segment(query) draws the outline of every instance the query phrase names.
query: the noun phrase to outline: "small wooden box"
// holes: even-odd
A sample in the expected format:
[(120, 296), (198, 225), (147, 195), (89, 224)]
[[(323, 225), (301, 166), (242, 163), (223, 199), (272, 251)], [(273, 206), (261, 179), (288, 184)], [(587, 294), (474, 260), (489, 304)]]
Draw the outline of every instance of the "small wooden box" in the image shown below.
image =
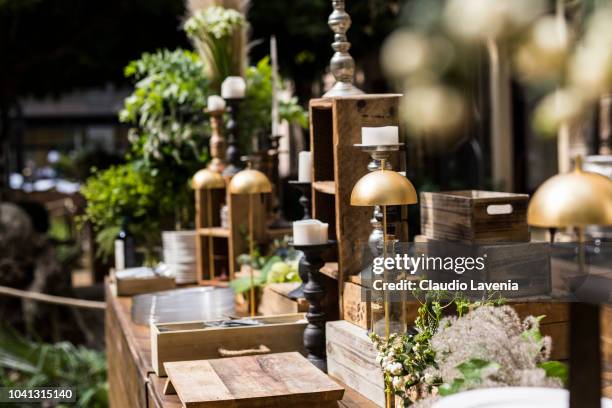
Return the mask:
[(497, 192), (470, 190), (462, 191), (438, 192), (424, 192), (420, 194), (421, 226), (421, 232), (429, 238), (443, 240), (481, 243), (504, 242), (525, 242), (529, 240), (529, 233), (527, 219), (528, 195)]
[(212, 327), (207, 325), (214, 322), (205, 322), (157, 323), (151, 325), (151, 358), (153, 368), (158, 376), (165, 376), (164, 363), (168, 362), (218, 358), (222, 357), (219, 351), (220, 348), (233, 351), (252, 350), (257, 349), (262, 345), (266, 347), (273, 353), (296, 351), (304, 354), (303, 335), (307, 322), (303, 313), (285, 315), (258, 317), (252, 318), (266, 323), (264, 325), (240, 327)]
[(279, 315), (286, 314), (303, 313), (308, 310), (308, 302), (304, 298), (294, 299), (288, 297), (289, 293), (300, 286), (301, 282), (293, 282), (289, 283), (272, 283), (265, 285), (262, 291), (257, 313), (264, 315)]
[(117, 296), (133, 296), (139, 294), (149, 293), (173, 289), (177, 286), (174, 277), (159, 276), (147, 278), (118, 278), (114, 270), (111, 270), (111, 286)]

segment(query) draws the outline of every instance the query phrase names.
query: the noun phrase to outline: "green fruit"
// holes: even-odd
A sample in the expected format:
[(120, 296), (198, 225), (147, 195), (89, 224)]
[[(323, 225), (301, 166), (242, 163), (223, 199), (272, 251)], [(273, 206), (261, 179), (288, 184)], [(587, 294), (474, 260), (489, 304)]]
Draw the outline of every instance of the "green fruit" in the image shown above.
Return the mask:
[(290, 267), (284, 262), (280, 261), (273, 264), (268, 274), (267, 279), (267, 283), (282, 282), (285, 280), (285, 276), (290, 272)]

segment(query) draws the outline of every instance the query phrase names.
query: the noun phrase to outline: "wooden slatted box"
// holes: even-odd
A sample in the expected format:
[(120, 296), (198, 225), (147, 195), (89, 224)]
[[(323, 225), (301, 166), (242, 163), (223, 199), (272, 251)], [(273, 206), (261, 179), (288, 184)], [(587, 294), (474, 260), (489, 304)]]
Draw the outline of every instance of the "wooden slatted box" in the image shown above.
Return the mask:
[(219, 350), (221, 348), (233, 351), (257, 350), (261, 344), (274, 353), (294, 351), (305, 353), (303, 342), (303, 335), (307, 322), (303, 313), (285, 315), (256, 317), (252, 319), (263, 321), (264, 325), (237, 327), (214, 327), (209, 325), (215, 321), (203, 322), (155, 323), (151, 325), (151, 360), (153, 368), (158, 376), (165, 376), (164, 363), (169, 362), (217, 358), (222, 357)]
[(444, 192), (424, 192), (420, 194), (421, 224), (421, 233), (429, 238), (441, 240), (458, 241), (480, 243), (505, 242), (525, 242), (529, 240), (529, 233), (526, 216), (529, 195), (497, 192), (470, 190)]

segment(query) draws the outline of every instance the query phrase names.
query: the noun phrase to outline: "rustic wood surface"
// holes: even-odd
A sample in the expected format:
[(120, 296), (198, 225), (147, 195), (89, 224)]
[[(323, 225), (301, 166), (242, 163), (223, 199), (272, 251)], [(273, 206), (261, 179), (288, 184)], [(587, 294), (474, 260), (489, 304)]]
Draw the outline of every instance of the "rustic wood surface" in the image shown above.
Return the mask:
[[(433, 193), (424, 191), (420, 195), (421, 221), (421, 233), (429, 238), (454, 241), (479, 242), (525, 242), (529, 240), (529, 232), (526, 218), (528, 195), (524, 194), (516, 194), (467, 190), (465, 191), (439, 192)], [(491, 205), (508, 205), (512, 205), (512, 212), (508, 214), (487, 214), (487, 207)]]
[(280, 407), (335, 402), (341, 399), (344, 392), (343, 388), (311, 364), (300, 353), (293, 352), (264, 355), (165, 363), (169, 380), (180, 399), (186, 407), (230, 407), (234, 408), (247, 407), (265, 407), (276, 406)]
[[(176, 395), (163, 396), (163, 389), (166, 378), (158, 377), (154, 372), (151, 362), (151, 344), (149, 327), (136, 325), (131, 321), (130, 312), (132, 299), (128, 297), (117, 297), (111, 293), (109, 285), (106, 285), (106, 299), (107, 305), (105, 334), (108, 368), (109, 396), (111, 408), (178, 408), (183, 407)], [(343, 399), (332, 406), (342, 408), (376, 408), (377, 406), (353, 389), (334, 379), (345, 391)], [(317, 408), (316, 404), (308, 404), (305, 408)]]
[(205, 322), (193, 322), (166, 324), (157, 324), (151, 327), (151, 345), (152, 365), (157, 375), (162, 376), (166, 375), (163, 364), (167, 362), (209, 359), (221, 357), (219, 349), (235, 351), (250, 349), (256, 349), (262, 345), (268, 348), (273, 353), (296, 351), (304, 353), (303, 334), (306, 324), (304, 313), (268, 317), (255, 317), (254, 319), (262, 321), (267, 325), (257, 326), (233, 327), (205, 327)]
[(263, 315), (274, 315), (296, 313), (305, 313), (308, 308), (308, 303), (304, 298), (294, 299), (289, 298), (288, 294), (295, 289), (299, 287), (302, 284), (298, 282), (289, 282), (285, 283), (274, 283), (266, 285), (263, 289), (258, 309), (258, 312)]

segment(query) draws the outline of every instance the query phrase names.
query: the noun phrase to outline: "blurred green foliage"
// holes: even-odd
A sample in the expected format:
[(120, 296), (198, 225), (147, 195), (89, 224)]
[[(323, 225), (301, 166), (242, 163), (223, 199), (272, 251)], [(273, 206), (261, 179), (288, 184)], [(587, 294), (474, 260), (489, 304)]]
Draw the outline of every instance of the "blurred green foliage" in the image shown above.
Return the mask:
[(68, 387), (73, 388), (76, 395), (76, 403), (58, 404), (58, 408), (69, 407), (104, 408), (108, 406), (108, 386), (106, 380), (106, 361), (104, 353), (92, 350), (66, 342), (51, 344), (29, 341), (16, 334), (11, 330), (4, 327), (0, 331), (0, 386), (29, 388), (38, 387)]

